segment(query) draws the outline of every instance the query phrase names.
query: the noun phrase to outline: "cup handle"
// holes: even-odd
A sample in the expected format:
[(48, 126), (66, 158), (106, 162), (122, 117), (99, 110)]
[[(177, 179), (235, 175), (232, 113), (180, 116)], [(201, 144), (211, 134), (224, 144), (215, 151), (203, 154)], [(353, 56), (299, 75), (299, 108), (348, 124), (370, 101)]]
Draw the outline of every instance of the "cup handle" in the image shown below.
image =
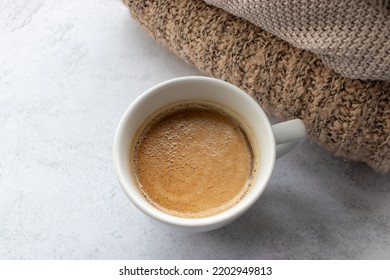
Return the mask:
[(302, 120), (298, 119), (291, 120), (279, 123), (272, 126), (273, 131), (275, 140), (276, 150), (276, 159), (286, 154), (291, 151), (300, 144), (306, 139), (306, 128)]

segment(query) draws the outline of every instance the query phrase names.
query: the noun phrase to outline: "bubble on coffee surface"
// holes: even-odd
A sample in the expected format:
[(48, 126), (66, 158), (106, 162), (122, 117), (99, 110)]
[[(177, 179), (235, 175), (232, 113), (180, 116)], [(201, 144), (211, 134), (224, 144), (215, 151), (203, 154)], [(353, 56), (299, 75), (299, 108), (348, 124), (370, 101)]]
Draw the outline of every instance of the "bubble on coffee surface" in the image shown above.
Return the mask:
[(182, 217), (202, 217), (214, 215), (236, 204), (248, 191), (252, 180), (254, 167), (256, 163), (250, 141), (241, 125), (226, 112), (209, 105), (199, 104), (184, 104), (169, 108), (148, 122), (138, 138), (134, 152), (134, 161), (139, 188), (151, 203), (158, 208), (170, 214)]

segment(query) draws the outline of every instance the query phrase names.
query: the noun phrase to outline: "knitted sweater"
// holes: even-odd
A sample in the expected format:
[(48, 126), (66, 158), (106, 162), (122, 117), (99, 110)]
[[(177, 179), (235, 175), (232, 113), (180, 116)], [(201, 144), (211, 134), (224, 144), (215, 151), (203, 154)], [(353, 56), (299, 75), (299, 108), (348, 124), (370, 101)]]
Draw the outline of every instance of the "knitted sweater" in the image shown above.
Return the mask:
[(317, 55), (329, 67), (346, 77), (357, 79), (390, 80), (390, 0), (296, 0), (292, 1), (278, 0), (204, 0), (208, 3), (221, 8), (235, 15), (246, 19), (265, 30), (301, 49), (307, 50)]
[(282, 119), (300, 118), (306, 123), (310, 139), (336, 154), (345, 158), (365, 162), (376, 170), (390, 173), (390, 82), (353, 80), (336, 73), (324, 64), (318, 57), (307, 51), (298, 49), (247, 21), (232, 15), (218, 8), (208, 5), (203, 0), (125, 0), (133, 17), (138, 21), (145, 31), (161, 44), (208, 75), (225, 80), (240, 87), (256, 100), (266, 112)]

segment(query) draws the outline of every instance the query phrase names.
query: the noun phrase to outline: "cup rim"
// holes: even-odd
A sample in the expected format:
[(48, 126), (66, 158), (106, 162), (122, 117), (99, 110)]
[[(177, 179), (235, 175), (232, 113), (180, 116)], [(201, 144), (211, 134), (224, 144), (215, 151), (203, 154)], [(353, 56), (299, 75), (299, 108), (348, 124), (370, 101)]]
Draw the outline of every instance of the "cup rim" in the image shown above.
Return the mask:
[(121, 166), (118, 156), (120, 151), (119, 146), (119, 142), (126, 128), (125, 124), (131, 115), (132, 111), (143, 102), (143, 100), (158, 89), (178, 83), (189, 82), (210, 82), (227, 88), (239, 94), (248, 103), (257, 108), (256, 111), (265, 121), (264, 123), (268, 132), (267, 134), (270, 139), (271, 143), (275, 143), (271, 125), (267, 116), (259, 104), (251, 97), (241, 89), (225, 81), (214, 78), (202, 76), (185, 76), (168, 80), (155, 85), (144, 92), (140, 95), (131, 103), (122, 116), (117, 127), (114, 138), (113, 147), (113, 158), (116, 174), (122, 188), (128, 197), (137, 208), (149, 216), (159, 221), (176, 226), (190, 228), (194, 228), (211, 226), (233, 220), (234, 218), (239, 216), (248, 210), (259, 198), (265, 189), (271, 177), (274, 166), (275, 158), (275, 145), (270, 145), (270, 151), (272, 160), (268, 163), (269, 167), (267, 172), (263, 179), (263, 185), (255, 192), (250, 192), (249, 197), (226, 210), (220, 213), (210, 216), (198, 218), (186, 218), (171, 215), (160, 210), (153, 206), (147, 201), (136, 198), (132, 193), (135, 188), (138, 193), (139, 191), (136, 186), (129, 186), (122, 175)]

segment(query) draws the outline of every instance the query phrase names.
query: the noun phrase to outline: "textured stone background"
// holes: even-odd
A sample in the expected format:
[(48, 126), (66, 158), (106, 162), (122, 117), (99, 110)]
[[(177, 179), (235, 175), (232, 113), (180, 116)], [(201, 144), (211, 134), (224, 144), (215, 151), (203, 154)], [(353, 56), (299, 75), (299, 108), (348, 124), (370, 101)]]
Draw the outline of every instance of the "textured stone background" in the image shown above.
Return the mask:
[(187, 75), (201, 75), (197, 70), (179, 60), (144, 34), (119, 0), (72, 0), (64, 1), (36, 0), (28, 2), (6, 0), (0, 2), (0, 259), (264, 259), (367, 259), (390, 258), (390, 175), (383, 176), (375, 173), (363, 164), (343, 161), (311, 143), (305, 143), (292, 153), (278, 160), (275, 172), (264, 195), (255, 206), (235, 223), (216, 231), (198, 234), (178, 232), (152, 221), (131, 205), (117, 182), (112, 162), (112, 142), (117, 123), (127, 107), (138, 95), (156, 83), (175, 77)]

